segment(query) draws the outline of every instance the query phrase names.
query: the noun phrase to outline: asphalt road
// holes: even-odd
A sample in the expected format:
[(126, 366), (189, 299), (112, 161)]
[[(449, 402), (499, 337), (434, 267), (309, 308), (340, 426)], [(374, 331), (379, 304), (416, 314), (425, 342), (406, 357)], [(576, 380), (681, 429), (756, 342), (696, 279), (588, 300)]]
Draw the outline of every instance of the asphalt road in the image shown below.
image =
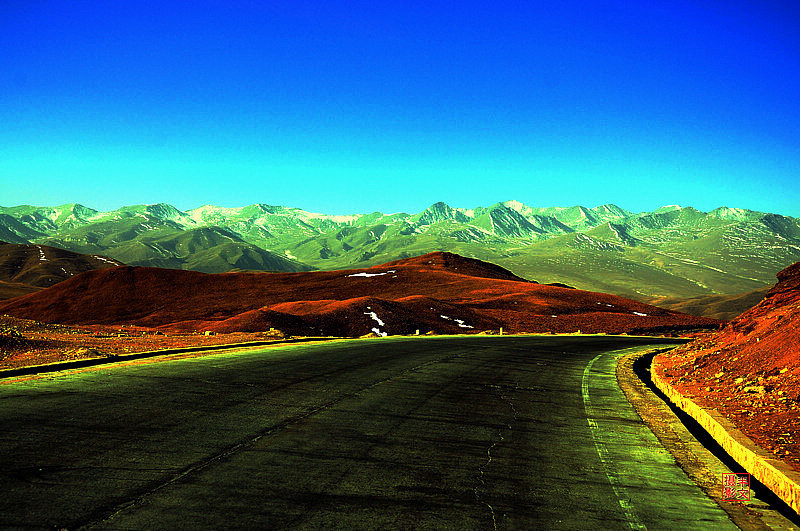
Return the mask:
[(403, 528), (506, 529), (513, 528), (696, 529), (734, 528), (727, 516), (692, 483), (637, 416), (615, 383), (615, 358), (660, 340), (597, 336), (398, 338), (344, 341), (215, 354), (179, 360), (114, 365), (0, 382), (0, 527), (135, 529), (166, 528)]

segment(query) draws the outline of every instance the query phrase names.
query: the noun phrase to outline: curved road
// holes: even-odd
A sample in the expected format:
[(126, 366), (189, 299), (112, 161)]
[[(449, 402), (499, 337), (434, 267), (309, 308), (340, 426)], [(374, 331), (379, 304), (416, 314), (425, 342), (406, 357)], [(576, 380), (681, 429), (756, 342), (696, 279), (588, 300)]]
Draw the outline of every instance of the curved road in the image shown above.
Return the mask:
[(519, 528), (692, 529), (735, 528), (724, 513), (689, 480), (638, 417), (615, 384), (614, 369), (617, 357), (667, 340), (600, 336), (476, 336), (339, 341), (104, 366), (25, 379), (0, 381), (0, 527), (50, 527), (116, 529), (171, 528), (418, 528), (497, 529)]

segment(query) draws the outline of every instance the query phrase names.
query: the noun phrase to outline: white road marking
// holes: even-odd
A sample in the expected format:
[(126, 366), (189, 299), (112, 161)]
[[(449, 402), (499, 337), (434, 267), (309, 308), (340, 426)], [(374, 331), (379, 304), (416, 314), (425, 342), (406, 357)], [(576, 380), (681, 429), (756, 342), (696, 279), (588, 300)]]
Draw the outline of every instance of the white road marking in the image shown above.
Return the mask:
[(601, 353), (592, 359), (585, 368), (582, 379), (582, 394), (587, 420), (597, 453), (602, 464), (607, 478), (618, 500), (620, 506), (631, 529), (638, 530), (646, 530), (647, 528), (639, 519), (636, 515), (630, 502), (630, 497), (627, 493), (625, 488), (620, 484), (616, 475), (611, 466), (608, 450), (598, 435), (598, 426), (596, 421), (594, 408), (592, 405), (589, 393), (589, 374), (592, 367), (596, 360), (605, 353)]

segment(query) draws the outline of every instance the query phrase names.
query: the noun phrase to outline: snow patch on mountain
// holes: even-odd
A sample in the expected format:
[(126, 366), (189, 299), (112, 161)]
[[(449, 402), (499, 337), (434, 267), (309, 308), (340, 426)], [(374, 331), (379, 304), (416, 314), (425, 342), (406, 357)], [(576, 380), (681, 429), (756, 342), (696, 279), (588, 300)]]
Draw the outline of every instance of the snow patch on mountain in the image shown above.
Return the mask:
[(352, 224), (362, 217), (364, 216), (360, 214), (356, 215), (329, 215), (298, 210), (295, 213), (302, 219), (306, 221), (311, 220), (327, 220), (343, 224)]
[(201, 224), (212, 221), (218, 221), (227, 218), (238, 216), (244, 207), (229, 208), (212, 205), (204, 205), (188, 211), (187, 212), (188, 217), (197, 223)]
[(364, 315), (368, 315), (369, 316), (378, 323), (379, 326), (385, 326), (385, 324), (378, 316), (374, 311), (369, 311), (371, 312), (364, 312)]
[(623, 250), (622, 246), (593, 238), (582, 233), (580, 233), (575, 236), (573, 247), (582, 248), (586, 248), (603, 251), (616, 251), (618, 252)]
[(363, 277), (367, 278), (370, 277), (383, 276), (389, 274), (395, 273), (395, 270), (389, 270), (385, 272), (375, 273), (371, 273), (363, 272), (347, 275), (344, 277)]
[(532, 210), (528, 207), (521, 202), (516, 200), (508, 200), (501, 204), (509, 208), (522, 214), (528, 213)]
[(452, 318), (448, 316), (444, 315), (440, 315), (441, 318), (447, 320), (451, 320), (455, 322), (460, 328), (474, 328), (473, 326), (465, 324), (465, 321), (456, 318)]
[(110, 260), (106, 258), (101, 256), (93, 255), (93, 258), (97, 259), (97, 260), (111, 264), (115, 266), (121, 265), (118, 262)]
[[(368, 316), (377, 323), (378, 327), (374, 327), (370, 330), (381, 337), (385, 337), (388, 335), (387, 332), (383, 331), (378, 328), (379, 327), (384, 327), (385, 325), (384, 321), (380, 319), (374, 311), (364, 312), (363, 313)], [(371, 310), (370, 306), (366, 308)]]

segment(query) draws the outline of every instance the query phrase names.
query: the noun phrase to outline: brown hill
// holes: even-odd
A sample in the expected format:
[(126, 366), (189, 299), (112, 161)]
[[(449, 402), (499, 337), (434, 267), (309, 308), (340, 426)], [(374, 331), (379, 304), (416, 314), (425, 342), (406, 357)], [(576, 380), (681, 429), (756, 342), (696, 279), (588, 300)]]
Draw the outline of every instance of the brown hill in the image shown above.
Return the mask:
[(796, 333), (800, 325), (800, 261), (778, 273), (777, 277), (779, 281), (766, 295), (760, 303), (736, 318), (712, 337), (702, 342), (697, 342), (683, 349), (695, 351), (709, 351), (704, 358), (707, 366), (716, 362), (726, 365), (729, 371), (752, 372), (780, 370), (786, 367), (795, 367), (800, 375), (800, 334)]
[(4, 300), (40, 291), (42, 288), (21, 283), (16, 282), (0, 281), (0, 300)]
[(90, 270), (111, 268), (123, 265), (118, 261), (102, 256), (80, 254), (49, 246), (26, 244), (13, 244), (0, 242), (0, 299), (14, 297), (27, 293), (34, 292)]
[(382, 335), (433, 331), (439, 333), (474, 332), (502, 327), (509, 332), (653, 332), (667, 329), (716, 326), (718, 321), (674, 312), (615, 296), (528, 282), (495, 265), (440, 252), (364, 269), (302, 273), (237, 273), (207, 274), (191, 271), (135, 267), (123, 267), (87, 272), (40, 292), (0, 303), (0, 313), (51, 323), (91, 324), (128, 324), (177, 330), (253, 331), (274, 327), (293, 334), (357, 336), (372, 332)]
[(422, 271), (429, 270), (447, 270), (465, 275), (476, 277), (503, 280), (507, 280), (537, 283), (533, 281), (529, 281), (514, 274), (510, 271), (498, 265), (448, 252), (435, 252), (414, 257), (397, 260), (378, 266), (390, 268), (396, 265), (404, 267), (415, 267)]
[(695, 397), (702, 403), (718, 409), (761, 445), (776, 452), (782, 458), (791, 455), (795, 467), (800, 469), (800, 333), (800, 261), (778, 273), (778, 282), (757, 305), (733, 320), (718, 332), (656, 358), (656, 368), (682, 391)]
[(731, 295), (717, 294), (685, 299), (679, 298), (661, 298), (642, 300), (646, 303), (692, 315), (703, 316), (723, 320), (731, 320), (753, 307), (761, 301), (771, 288), (767, 286), (763, 288), (743, 293)]

